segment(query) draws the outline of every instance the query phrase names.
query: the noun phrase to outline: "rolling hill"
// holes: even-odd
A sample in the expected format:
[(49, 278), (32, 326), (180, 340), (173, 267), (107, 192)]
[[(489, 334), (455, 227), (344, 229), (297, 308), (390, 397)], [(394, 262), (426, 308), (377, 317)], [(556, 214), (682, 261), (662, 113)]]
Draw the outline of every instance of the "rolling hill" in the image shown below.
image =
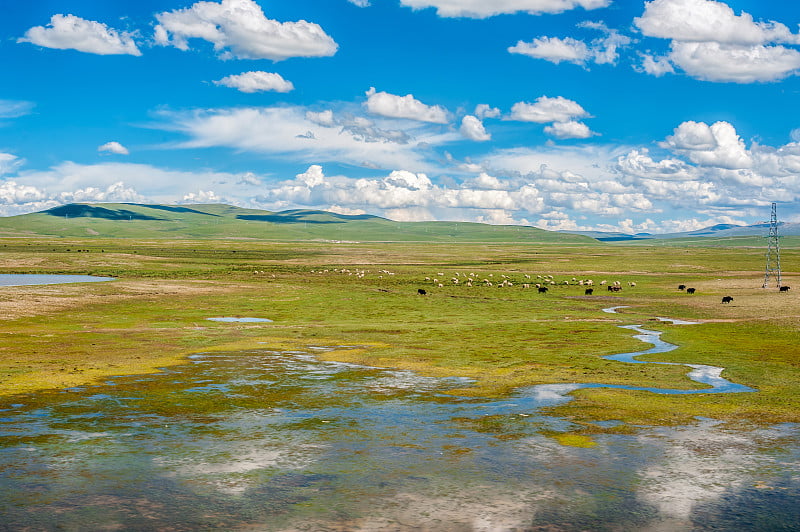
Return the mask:
[(199, 239), (251, 239), (285, 241), (336, 241), (379, 242), (383, 241), (424, 242), (508, 242), (598, 244), (597, 240), (586, 236), (555, 232), (525, 226), (504, 226), (458, 222), (397, 222), (371, 215), (346, 215), (314, 210), (291, 210), (276, 212), (243, 208), (220, 204), (198, 205), (152, 205), (124, 203), (89, 204), (76, 203), (61, 206), (36, 213), (0, 218), (0, 237), (35, 237), (39, 236), (73, 238)]

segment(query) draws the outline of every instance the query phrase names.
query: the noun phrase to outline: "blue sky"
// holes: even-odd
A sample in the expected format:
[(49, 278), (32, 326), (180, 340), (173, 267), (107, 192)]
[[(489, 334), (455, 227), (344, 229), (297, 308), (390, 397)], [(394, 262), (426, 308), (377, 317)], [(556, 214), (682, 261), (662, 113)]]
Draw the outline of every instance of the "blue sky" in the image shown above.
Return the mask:
[(446, 220), (532, 225), (548, 229), (592, 229), (658, 233), (695, 229), (718, 223), (751, 223), (767, 219), (770, 202), (778, 202), (781, 220), (800, 222), (800, 3), (774, 0), (494, 0), (141, 0), (137, 1), (41, 0), (6, 3), (0, 25), (0, 60), (5, 73), (0, 82), (0, 216), (24, 214), (71, 202), (222, 203), (272, 210), (313, 207), (348, 214), (370, 213), (401, 221)]

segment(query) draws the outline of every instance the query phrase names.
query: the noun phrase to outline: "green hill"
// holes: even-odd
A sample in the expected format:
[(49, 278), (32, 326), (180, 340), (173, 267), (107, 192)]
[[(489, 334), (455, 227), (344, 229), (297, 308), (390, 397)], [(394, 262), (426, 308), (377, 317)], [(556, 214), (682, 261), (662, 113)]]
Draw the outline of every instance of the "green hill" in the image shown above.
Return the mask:
[(594, 239), (584, 236), (553, 232), (531, 227), (517, 226), (503, 226), (458, 222), (397, 222), (371, 215), (346, 215), (314, 210), (292, 210), (277, 212), (241, 208), (222, 204), (200, 205), (169, 205), (109, 204), (70, 204), (36, 213), (0, 218), (0, 237), (20, 237), (53, 236), (69, 238), (202, 239), (251, 239), (285, 241), (348, 241), (371, 242), (389, 241), (460, 242), (544, 242), (586, 244), (598, 243)]

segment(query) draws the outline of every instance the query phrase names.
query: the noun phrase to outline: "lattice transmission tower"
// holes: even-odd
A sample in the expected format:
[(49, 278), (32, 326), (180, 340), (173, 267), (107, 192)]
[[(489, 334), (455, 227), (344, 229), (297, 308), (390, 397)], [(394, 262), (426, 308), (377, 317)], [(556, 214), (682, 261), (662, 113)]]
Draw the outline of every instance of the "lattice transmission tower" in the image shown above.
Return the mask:
[(767, 288), (770, 282), (771, 275), (775, 281), (778, 288), (782, 286), (781, 281), (780, 250), (776, 203), (772, 203), (769, 233), (768, 236), (768, 245), (766, 257), (766, 262), (764, 282), (761, 288)]

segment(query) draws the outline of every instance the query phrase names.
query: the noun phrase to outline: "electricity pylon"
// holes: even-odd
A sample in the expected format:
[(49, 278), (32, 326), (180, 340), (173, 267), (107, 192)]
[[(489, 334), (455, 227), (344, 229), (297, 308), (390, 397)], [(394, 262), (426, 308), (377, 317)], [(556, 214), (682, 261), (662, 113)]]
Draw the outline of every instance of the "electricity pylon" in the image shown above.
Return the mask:
[(768, 240), (768, 247), (766, 257), (766, 262), (764, 282), (761, 288), (767, 288), (771, 275), (775, 280), (779, 289), (782, 285), (781, 280), (780, 255), (780, 249), (778, 231), (778, 226), (776, 210), (776, 203), (772, 203), (772, 207)]

